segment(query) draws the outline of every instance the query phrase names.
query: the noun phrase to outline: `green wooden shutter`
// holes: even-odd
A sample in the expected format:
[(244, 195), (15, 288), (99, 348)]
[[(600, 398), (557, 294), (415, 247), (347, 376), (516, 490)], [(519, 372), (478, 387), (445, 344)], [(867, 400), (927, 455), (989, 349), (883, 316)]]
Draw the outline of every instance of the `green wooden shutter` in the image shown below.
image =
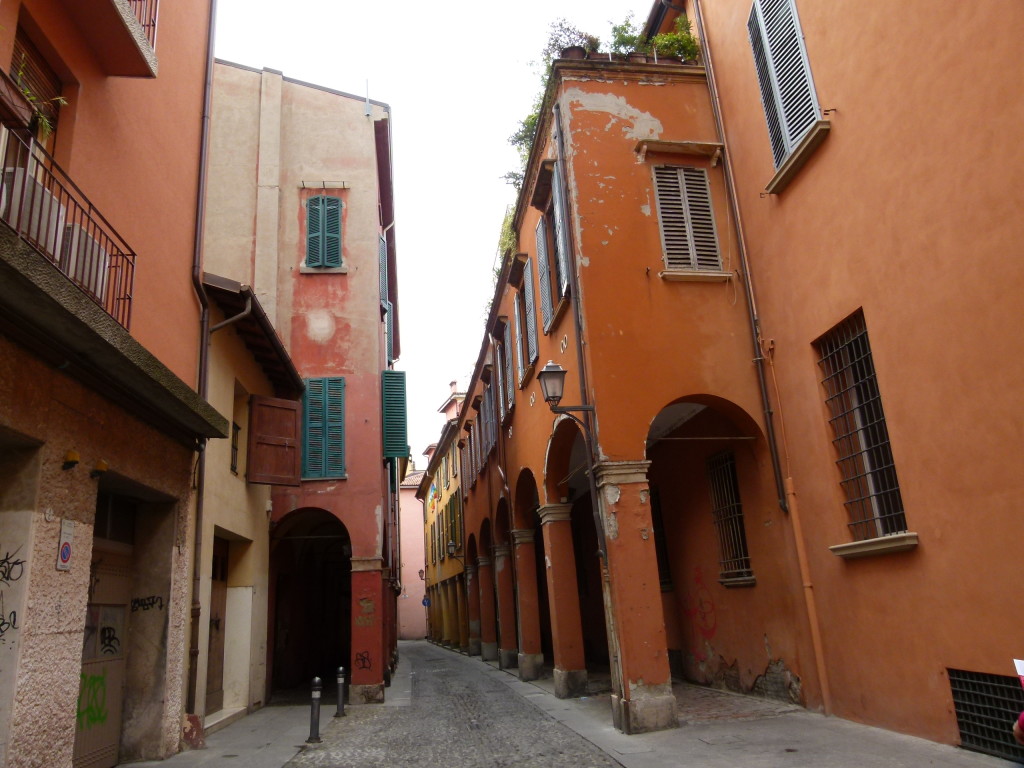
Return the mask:
[(323, 266), (329, 268), (342, 266), (342, 202), (340, 198), (332, 197), (324, 197), (323, 226)]
[(307, 232), (306, 267), (323, 267), (323, 229), (324, 219), (323, 202), (325, 198), (317, 196), (307, 200)]
[(345, 477), (345, 430), (344, 426), (345, 414), (345, 378), (326, 378), (326, 400), (325, 477)]
[(514, 395), (515, 389), (513, 377), (512, 352), (511, 339), (511, 327), (507, 323), (504, 330), (504, 347), (505, 355), (504, 359), (505, 371), (505, 382), (507, 405), (507, 410), (511, 411), (514, 405)]
[(383, 370), (382, 375), (382, 418), (384, 457), (409, 457), (407, 426), (406, 375), (405, 371)]
[(302, 472), (303, 478), (318, 478), (324, 476), (324, 428), (325, 392), (323, 379), (307, 379), (303, 403), (303, 439)]
[(540, 287), (543, 324), (544, 334), (548, 332), (553, 316), (553, 311), (549, 271), (550, 263), (548, 256), (546, 225), (545, 219), (542, 217), (537, 224), (536, 231), (537, 269)]
[(340, 377), (307, 379), (303, 405), (303, 439), (302, 478), (309, 479), (345, 476), (344, 411), (345, 379)]

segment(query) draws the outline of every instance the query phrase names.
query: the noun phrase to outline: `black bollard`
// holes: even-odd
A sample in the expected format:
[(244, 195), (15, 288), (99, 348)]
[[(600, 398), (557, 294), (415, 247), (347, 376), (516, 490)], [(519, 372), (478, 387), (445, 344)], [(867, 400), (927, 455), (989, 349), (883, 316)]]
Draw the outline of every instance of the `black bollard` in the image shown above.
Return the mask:
[(344, 706), (345, 690), (345, 671), (344, 667), (339, 667), (337, 670), (337, 710), (334, 717), (341, 717), (345, 716)]
[(322, 743), (319, 734), (320, 706), (321, 696), (323, 686), (320, 677), (314, 677), (312, 683), (311, 717), (310, 724), (310, 736), (307, 738), (306, 743)]

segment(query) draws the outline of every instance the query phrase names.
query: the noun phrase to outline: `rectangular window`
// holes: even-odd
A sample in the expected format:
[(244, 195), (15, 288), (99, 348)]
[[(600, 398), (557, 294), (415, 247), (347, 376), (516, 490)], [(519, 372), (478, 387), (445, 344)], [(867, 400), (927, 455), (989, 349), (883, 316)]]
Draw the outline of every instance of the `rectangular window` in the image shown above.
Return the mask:
[(230, 471), (237, 476), (238, 473), (238, 462), (239, 444), (241, 427), (238, 424), (233, 422), (232, 424), (231, 447), (231, 454)]
[(747, 545), (744, 522), (734, 455), (731, 450), (708, 458), (707, 471), (710, 488), (713, 517), (719, 540), (720, 562), (720, 581), (741, 579), (747, 580), (753, 577)]
[(345, 380), (342, 376), (307, 379), (303, 402), (303, 440), (302, 475), (303, 479), (345, 478)]
[(659, 166), (654, 168), (656, 194), (661, 231), (665, 269), (672, 271), (723, 271), (706, 169), (693, 167)]
[(308, 199), (306, 203), (307, 212), (306, 221), (307, 226), (306, 267), (338, 268), (342, 266), (342, 220), (343, 202), (340, 198), (331, 196), (316, 196)]
[(507, 401), (507, 412), (511, 412), (514, 406), (514, 400), (515, 388), (513, 376), (512, 345), (511, 339), (512, 335), (511, 327), (507, 322), (504, 328), (504, 346), (503, 344), (504, 355), (503, 359), (504, 371), (505, 397)]
[(384, 370), (381, 375), (382, 382), (382, 417), (383, 451), (384, 457), (397, 458), (409, 457), (410, 453), (408, 442), (407, 417), (406, 371)]
[(747, 24), (776, 170), (782, 165), (819, 118), (820, 114), (794, 0), (755, 0), (750, 12)]
[(853, 538), (858, 541), (906, 531), (907, 525), (863, 313), (859, 310), (816, 341), (835, 449)]

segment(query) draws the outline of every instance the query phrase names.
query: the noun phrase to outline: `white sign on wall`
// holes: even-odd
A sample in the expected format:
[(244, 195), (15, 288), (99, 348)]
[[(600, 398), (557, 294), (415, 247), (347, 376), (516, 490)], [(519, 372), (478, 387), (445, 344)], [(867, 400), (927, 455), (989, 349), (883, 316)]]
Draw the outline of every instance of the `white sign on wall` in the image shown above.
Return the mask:
[(69, 571), (71, 568), (71, 561), (73, 549), (73, 537), (75, 524), (74, 521), (64, 520), (61, 523), (61, 528), (56, 566), (57, 571)]

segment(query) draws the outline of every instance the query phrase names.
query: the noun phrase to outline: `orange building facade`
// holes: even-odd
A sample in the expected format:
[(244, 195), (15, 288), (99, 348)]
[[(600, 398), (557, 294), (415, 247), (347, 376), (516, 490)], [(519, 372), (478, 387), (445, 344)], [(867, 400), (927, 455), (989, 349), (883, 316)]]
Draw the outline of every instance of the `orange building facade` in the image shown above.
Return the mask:
[[(993, 126), (1013, 124), (1020, 100), (1003, 99), (1011, 60), (1009, 33), (965, 9), (952, 21), (917, 3), (877, 16), (846, 8), (859, 24), (836, 28), (842, 8), (803, 0), (707, 0), (686, 6), (702, 48), (701, 63), (628, 63), (603, 56), (555, 62), (513, 223), (516, 245), (504, 258), (479, 356), (459, 418), (467, 564), (467, 629), (523, 679), (551, 673), (560, 696), (578, 695), (610, 678), (613, 722), (627, 733), (675, 726), (672, 677), (798, 702), (815, 710), (996, 754), (1015, 755), (1005, 717), (1021, 694), (1009, 661), (1021, 653), (1012, 611), (1006, 610), (1020, 525), (1010, 508), (1021, 480), (1008, 461), (1021, 342), (1005, 319), (1021, 289), (1022, 271), (1010, 256), (1019, 225), (1011, 212), (1021, 149)], [(962, 67), (932, 54), (943, 23), (993, 43)], [(566, 371), (561, 407), (546, 405), (538, 375), (546, 366)], [(980, 272), (956, 269), (968, 252), (997, 267), (998, 285), (982, 288)], [(991, 734), (978, 734), (961, 715), (970, 705), (986, 708)], [(671, 29), (676, 12), (655, 4), (646, 32)], [(964, 525), (964, 512), (981, 505), (990, 525)], [(982, 175), (976, 165), (981, 153), (1002, 159)], [(984, 146), (969, 150), (952, 137), (976, 136)], [(873, 67), (853, 67), (869, 44)], [(974, 694), (980, 681), (1002, 693)], [(946, 103), (942, 119), (927, 107)]]

